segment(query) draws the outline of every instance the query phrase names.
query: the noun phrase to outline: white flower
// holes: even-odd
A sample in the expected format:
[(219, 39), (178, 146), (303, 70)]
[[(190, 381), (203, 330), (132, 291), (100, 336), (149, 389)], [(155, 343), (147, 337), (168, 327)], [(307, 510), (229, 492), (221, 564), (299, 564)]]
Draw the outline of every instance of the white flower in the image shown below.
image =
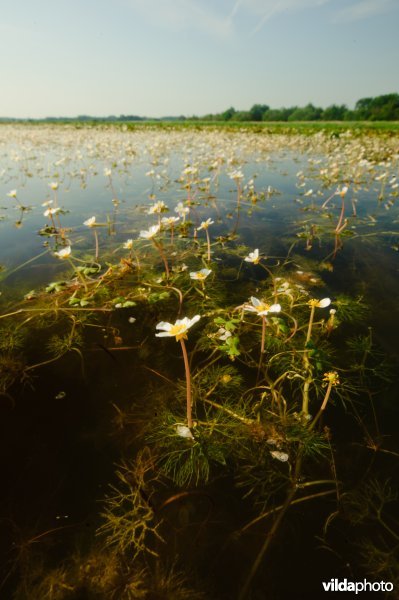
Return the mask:
[(194, 437), (189, 427), (185, 425), (177, 424), (176, 427), (176, 433), (181, 437), (190, 439), (194, 439)]
[(387, 173), (385, 172), (380, 175), (375, 177), (375, 181), (380, 181), (386, 177), (387, 175)]
[(133, 241), (132, 239), (128, 239), (123, 245), (123, 248), (126, 249), (131, 250), (133, 247)]
[(16, 198), (17, 196), (17, 191), (18, 190), (15, 189), (11, 190), (11, 191), (7, 193), (7, 196), (11, 198)]
[(191, 319), (187, 317), (182, 319), (178, 320), (173, 324), (166, 322), (161, 322), (156, 325), (156, 329), (163, 331), (155, 335), (158, 337), (176, 337), (176, 341), (183, 339), (187, 339), (187, 332), (190, 327), (200, 320), (200, 315), (196, 315)]
[(271, 456), (276, 459), (282, 462), (287, 462), (289, 458), (289, 456), (287, 453), (276, 450), (270, 452)]
[(210, 269), (206, 269), (204, 268), (199, 271), (195, 272), (190, 272), (189, 274), (191, 279), (197, 280), (201, 280), (202, 281), (206, 279), (212, 271)]
[(141, 230), (139, 236), (141, 238), (147, 239), (151, 239), (155, 237), (159, 231), (160, 230), (160, 226), (158, 225), (154, 225), (149, 228), (149, 230)]
[(178, 217), (163, 217), (161, 220), (161, 224), (165, 226), (169, 226), (171, 227), (181, 219)]
[(128, 321), (131, 325), (132, 324), (136, 322), (136, 318), (132, 317), (129, 317)]
[[(291, 293), (290, 284), (288, 281), (283, 281), (277, 289), (277, 292), (280, 293), (289, 294)], [(277, 279), (282, 279), (280, 278), (275, 278), (275, 281), (277, 281)]]
[(52, 203), (53, 205), (53, 200), (49, 200), (44, 202), (40, 205), (43, 207), (47, 207), (51, 205)]
[(224, 328), (222, 327), (217, 331), (216, 335), (217, 339), (222, 340), (220, 341), (225, 341), (230, 337), (232, 336), (232, 333)]
[(61, 259), (67, 259), (71, 254), (71, 246), (66, 246), (66, 247), (57, 252), (54, 252), (55, 256), (56, 256)]
[(174, 211), (179, 214), (180, 217), (184, 217), (186, 215), (190, 212), (190, 208), (186, 206), (184, 206), (182, 202), (179, 202), (175, 208)]
[(260, 250), (256, 249), (252, 252), (250, 252), (248, 256), (244, 258), (244, 261), (249, 262), (254, 264), (258, 264), (260, 260), (259, 251)]
[(182, 173), (184, 174), (182, 175), (194, 175), (198, 173), (198, 168), (191, 166), (189, 166), (185, 168)]
[(96, 217), (94, 216), (84, 221), (84, 223), (83, 224), (88, 227), (95, 227), (96, 223)]
[(238, 180), (243, 179), (244, 176), (241, 170), (234, 170), (228, 174), (230, 178), (230, 179), (238, 181)]
[(50, 216), (51, 216), (58, 213), (61, 209), (58, 207), (54, 207), (56, 208), (49, 208), (43, 213), (45, 217)]
[(104, 176), (109, 177), (111, 177), (112, 173), (112, 170), (108, 168), (104, 168)]
[(329, 298), (325, 298), (321, 300), (320, 300), (318, 304), (318, 307), (323, 308), (328, 307), (331, 303), (331, 299)]
[(313, 299), (312, 299), (308, 301), (308, 305), (312, 307), (324, 308), (328, 307), (331, 303), (331, 299), (329, 298), (325, 298), (321, 300)]
[(248, 304), (244, 305), (244, 309), (250, 312), (254, 312), (261, 316), (265, 316), (270, 313), (277, 313), (281, 311), (281, 304), (274, 304), (270, 305), (252, 296), (250, 299), (253, 305)]
[(346, 194), (348, 191), (348, 186), (344, 186), (341, 188), (337, 188), (335, 194), (341, 196), (343, 198)]
[(210, 217), (206, 221), (202, 221), (200, 226), (197, 229), (198, 231), (202, 229), (206, 230), (212, 224), (214, 224), (214, 220), (213, 222)]
[(58, 189), (59, 185), (59, 183), (57, 182), (52, 182), (48, 184), (50, 185), (49, 186), (52, 190), (56, 191)]
[(154, 204), (147, 210), (147, 214), (157, 214), (168, 211), (168, 208), (163, 201), (159, 201)]

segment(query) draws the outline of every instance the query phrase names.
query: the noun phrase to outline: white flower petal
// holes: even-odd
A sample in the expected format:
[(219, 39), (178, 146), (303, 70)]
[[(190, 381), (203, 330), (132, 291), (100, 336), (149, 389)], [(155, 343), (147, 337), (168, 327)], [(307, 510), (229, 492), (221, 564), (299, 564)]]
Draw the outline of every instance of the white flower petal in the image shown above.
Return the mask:
[(331, 303), (331, 299), (329, 298), (325, 298), (321, 300), (320, 300), (318, 304), (318, 307), (323, 308), (328, 307)]
[(184, 425), (178, 425), (180, 424), (176, 425), (176, 433), (181, 437), (190, 439), (194, 439), (194, 438), (191, 431), (189, 427)]
[(161, 322), (156, 325), (156, 329), (162, 329), (160, 330), (170, 331), (172, 324), (167, 322)]
[(273, 312), (276, 313), (281, 311), (281, 305), (279, 304), (274, 304), (270, 306), (269, 311), (269, 312)]
[(270, 453), (272, 457), (282, 462), (287, 462), (289, 458), (289, 456), (287, 453), (276, 450), (275, 451), (271, 451)]

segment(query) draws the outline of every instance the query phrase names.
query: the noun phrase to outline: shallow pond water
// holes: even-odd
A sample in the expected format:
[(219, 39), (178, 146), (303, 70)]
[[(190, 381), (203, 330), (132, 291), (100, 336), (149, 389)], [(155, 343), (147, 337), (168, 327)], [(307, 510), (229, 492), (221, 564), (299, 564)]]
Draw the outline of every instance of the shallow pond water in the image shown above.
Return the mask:
[(398, 365), (398, 220), (399, 138), (383, 136), (276, 135), (238, 131), (3, 126), (0, 131), (1, 175), (0, 247), (2, 468), (2, 590), (5, 598), (265, 598), (322, 597), (322, 582), (332, 578), (399, 582), (397, 503), (398, 415), (395, 379)]

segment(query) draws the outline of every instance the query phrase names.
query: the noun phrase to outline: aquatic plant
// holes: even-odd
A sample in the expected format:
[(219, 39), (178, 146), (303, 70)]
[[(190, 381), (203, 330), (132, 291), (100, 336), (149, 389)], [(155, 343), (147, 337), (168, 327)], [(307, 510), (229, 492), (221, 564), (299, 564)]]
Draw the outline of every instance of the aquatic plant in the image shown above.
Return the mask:
[(197, 229), (197, 231), (204, 230), (206, 235), (207, 243), (207, 262), (209, 263), (211, 260), (211, 246), (209, 232), (208, 230), (210, 225), (214, 224), (214, 221), (210, 218), (209, 218), (204, 221), (202, 221), (200, 225)]
[(302, 412), (306, 415), (308, 414), (309, 406), (309, 390), (312, 380), (312, 375), (310, 371), (310, 353), (309, 351), (314, 321), (315, 309), (318, 308), (327, 308), (331, 303), (330, 298), (325, 298), (321, 300), (312, 299), (307, 302), (310, 308), (310, 312), (309, 319), (305, 341), (305, 346), (303, 356), (303, 360), (304, 370), (306, 378), (304, 384), (303, 391)]
[[(46, 250), (9, 265), (6, 260), (1, 275), (3, 285), (0, 348), (0, 391), (11, 403), (19, 401), (20, 383), (35, 384), (41, 376), (50, 379), (48, 365), (59, 362), (58, 377), (62, 380), (68, 353), (78, 355), (85, 379), (84, 398), (94, 390), (96, 415), (122, 466), (117, 467), (116, 481), (104, 503), (97, 543), (85, 538), (85, 548), (65, 559), (27, 561), (19, 597), (195, 598), (201, 596), (180, 572), (190, 573), (194, 581), (211, 565), (208, 555), (219, 545), (227, 557), (234, 542), (236, 555), (244, 551), (250, 562), (246, 573), (232, 574), (234, 593), (243, 574), (247, 576), (239, 597), (246, 597), (273, 543), (291, 511), (333, 497), (338, 515), (331, 518), (330, 524), (352, 519), (350, 527), (372, 526), (384, 531), (366, 544), (353, 545), (359, 565), (370, 565), (371, 572), (394, 572), (388, 549), (396, 549), (397, 533), (390, 515), (389, 499), (382, 508), (377, 496), (390, 497), (387, 485), (384, 490), (362, 488), (358, 498), (347, 481), (339, 481), (348, 452), (337, 452), (341, 440), (335, 433), (335, 422), (344, 422), (339, 436), (360, 439), (366, 456), (382, 455), (387, 459), (397, 459), (394, 444), (383, 435), (377, 417), (382, 412), (378, 400), (395, 372), (377, 342), (381, 334), (370, 327), (384, 306), (379, 298), (378, 311), (367, 309), (368, 269), (356, 279), (356, 262), (367, 250), (375, 257), (380, 241), (392, 254), (397, 246), (393, 215), (380, 216), (396, 208), (398, 149), (396, 139), (340, 134), (339, 137), (210, 130), (93, 128), (80, 131), (78, 148), (75, 131), (40, 128), (2, 129), (0, 139), (10, 132), (23, 149), (23, 161), (10, 153), (4, 185), (23, 188), (23, 198), (29, 197), (28, 173), (44, 179), (49, 188), (43, 211), (50, 222), (38, 232)], [(86, 187), (96, 178), (112, 192), (112, 213), (103, 224), (110, 235), (102, 237), (100, 265), (96, 217), (69, 221), (68, 210), (76, 212), (77, 186)], [(279, 159), (300, 163), (295, 183), (288, 182), (282, 193), (268, 183), (281, 170)], [(204, 495), (211, 507), (194, 532), (191, 501)], [(51, 148), (55, 158), (47, 168), (44, 151), (33, 161), (30, 157), (35, 146)], [(181, 353), (154, 340), (157, 337), (173, 337), (180, 343)], [(244, 534), (258, 535), (258, 549), (251, 558)], [(68, 210), (60, 209), (58, 190), (70, 189)], [(345, 295), (336, 292), (340, 267), (346, 269)], [(21, 191), (11, 190), (8, 195), (22, 215)], [(195, 559), (184, 563), (187, 539), (196, 550)], [(202, 324), (187, 344), (188, 331), (200, 318)], [(385, 220), (387, 232), (382, 237), (376, 229), (377, 220)], [(217, 222), (220, 236), (211, 240), (209, 228)], [(147, 175), (148, 189), (131, 186)], [(95, 257), (89, 252), (91, 229), (95, 239)], [(244, 170), (254, 169), (244, 186)], [(281, 210), (290, 203), (287, 223)], [(225, 559), (215, 558), (215, 573)], [(234, 227), (225, 226), (237, 213)], [(40, 281), (32, 281), (36, 265)], [(205, 252), (200, 231), (206, 232)], [(112, 368), (102, 368), (101, 356)], [(368, 479), (366, 468), (358, 476)]]
[(190, 430), (193, 428), (192, 411), (192, 403), (191, 380), (190, 368), (186, 346), (184, 340), (187, 339), (187, 335), (188, 329), (192, 327), (201, 318), (200, 315), (196, 315), (192, 318), (184, 317), (183, 319), (179, 319), (173, 324), (163, 321), (157, 324), (156, 329), (161, 330), (161, 333), (157, 333), (155, 337), (175, 337), (176, 341), (180, 341), (183, 356), (186, 378), (186, 403), (187, 425)]
[(143, 450), (136, 458), (135, 463), (130, 465), (122, 465), (116, 472), (118, 479), (118, 487), (112, 486), (112, 492), (108, 496), (104, 505), (103, 522), (98, 531), (98, 535), (105, 536), (106, 545), (113, 547), (122, 555), (128, 553), (134, 558), (143, 553), (157, 555), (156, 546), (157, 540), (163, 542), (159, 532), (160, 523), (155, 514), (151, 504), (151, 500), (146, 491), (149, 487), (152, 469), (152, 458)]

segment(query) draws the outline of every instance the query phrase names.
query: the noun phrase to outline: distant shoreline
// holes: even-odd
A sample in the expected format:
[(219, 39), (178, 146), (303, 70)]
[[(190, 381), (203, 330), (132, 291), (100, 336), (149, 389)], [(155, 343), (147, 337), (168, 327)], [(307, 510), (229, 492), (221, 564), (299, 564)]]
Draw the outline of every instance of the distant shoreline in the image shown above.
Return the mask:
[(81, 120), (70, 118), (62, 120), (42, 119), (0, 119), (0, 127), (9, 125), (22, 126), (30, 125), (35, 126), (45, 125), (50, 126), (69, 126), (77, 128), (108, 127), (130, 131), (152, 127), (161, 129), (221, 129), (232, 130), (246, 129), (256, 132), (279, 133), (299, 133), (310, 134), (322, 131), (337, 134), (350, 130), (356, 132), (399, 133), (399, 121), (289, 121), (262, 122), (246, 121), (231, 121), (181, 120), (154, 120), (130, 121), (116, 121), (104, 119)]

